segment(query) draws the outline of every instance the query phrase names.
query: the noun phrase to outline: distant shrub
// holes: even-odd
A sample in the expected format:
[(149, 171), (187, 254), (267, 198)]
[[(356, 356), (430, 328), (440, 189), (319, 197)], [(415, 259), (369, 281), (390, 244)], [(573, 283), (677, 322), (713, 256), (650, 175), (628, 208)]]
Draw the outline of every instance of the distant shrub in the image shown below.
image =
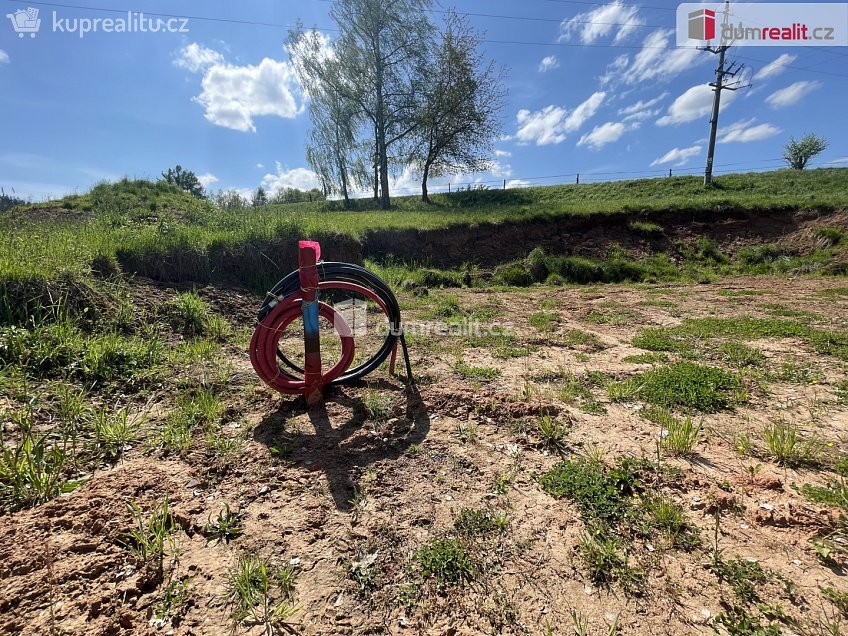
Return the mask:
[(423, 269), (420, 274), (420, 283), (428, 288), (445, 287), (463, 287), (462, 278), (459, 273), (435, 269)]
[(550, 272), (545, 254), (541, 248), (535, 247), (530, 253), (525, 260), (524, 265), (527, 272), (535, 282), (542, 282), (547, 278)]
[(765, 264), (771, 264), (790, 256), (790, 252), (781, 246), (774, 244), (763, 244), (765, 245), (752, 246), (743, 248), (738, 252), (737, 257), (743, 264), (750, 266)]
[(549, 263), (551, 271), (561, 276), (569, 282), (582, 284), (598, 282), (603, 282), (604, 278), (604, 273), (602, 267), (592, 260), (574, 256), (561, 256), (549, 258)]
[(523, 287), (531, 286), (534, 281), (533, 278), (521, 264), (515, 263), (500, 266), (495, 269), (494, 274), (495, 280), (505, 285)]
[(603, 265), (603, 272), (604, 282), (637, 282), (642, 280), (645, 276), (645, 272), (642, 266), (637, 262), (618, 257), (606, 261)]
[(663, 228), (658, 224), (637, 220), (629, 222), (629, 228), (633, 231), (644, 235), (653, 237), (663, 235)]

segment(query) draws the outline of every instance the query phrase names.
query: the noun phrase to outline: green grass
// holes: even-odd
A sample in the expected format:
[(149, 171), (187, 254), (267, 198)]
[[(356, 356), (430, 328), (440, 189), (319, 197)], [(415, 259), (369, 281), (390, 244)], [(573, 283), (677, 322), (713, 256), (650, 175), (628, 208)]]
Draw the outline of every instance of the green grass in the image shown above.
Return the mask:
[(190, 580), (173, 579), (165, 586), (161, 600), (154, 610), (154, 617), (159, 620), (172, 620), (181, 616), (187, 608), (187, 604), (192, 596), (192, 591), (190, 585)]
[(830, 587), (822, 588), (822, 595), (832, 603), (840, 613), (842, 617), (848, 619), (848, 592), (843, 592)]
[(625, 380), (608, 385), (608, 393), (611, 399), (620, 401), (639, 399), (664, 407), (683, 407), (705, 412), (713, 412), (728, 408), (737, 402), (745, 400), (744, 386), (738, 377), (730, 372), (689, 362), (680, 362), (662, 367), (656, 367)]
[[(164, 280), (240, 282), (261, 291), (267, 290), (283, 272), (290, 270), (297, 257), (290, 245), (300, 238), (317, 238), (334, 247), (333, 259), (350, 260), (350, 253), (358, 250), (356, 241), (372, 231), (422, 230), (484, 224), (637, 212), (647, 216), (639, 221), (648, 223), (652, 212), (683, 209), (696, 213), (720, 206), (753, 209), (795, 209), (809, 207), (827, 210), (843, 205), (847, 170), (834, 168), (805, 171), (778, 171), (770, 173), (718, 176), (715, 187), (705, 189), (698, 177), (679, 177), (593, 184), (551, 186), (503, 191), (495, 190), (433, 195), (437, 206), (427, 206), (414, 196), (393, 199), (393, 210), (369, 210), (367, 201), (356, 202), (357, 212), (341, 211), (337, 201), (269, 206), (256, 210), (222, 211), (162, 183), (126, 180), (98, 186), (90, 192), (50, 202), (49, 207), (70, 209), (78, 214), (77, 221), (28, 221), (27, 216), (39, 206), (26, 206), (0, 221), (0, 278), (40, 275), (52, 280), (63, 270), (88, 274), (95, 259), (116, 256), (122, 270)], [(625, 272), (617, 273), (618, 280), (626, 280)], [(326, 233), (332, 227), (335, 237)]]
[(139, 419), (131, 419), (127, 408), (120, 409), (112, 414), (105, 406), (96, 413), (94, 421), (95, 442), (99, 451), (106, 459), (113, 460), (120, 456), (124, 450), (137, 436), (140, 423)]
[(541, 440), (543, 447), (553, 452), (560, 453), (565, 450), (565, 441), (570, 429), (570, 425), (548, 415), (543, 415), (535, 422), (533, 427), (536, 433)]
[(597, 334), (576, 329), (573, 329), (566, 332), (564, 336), (564, 343), (570, 347), (578, 347), (590, 352), (594, 352), (599, 351), (605, 348), (603, 343)]
[(162, 342), (153, 334), (146, 336), (137, 335), (129, 336), (110, 331), (87, 334), (71, 322), (70, 318), (64, 317), (55, 322), (44, 322), (27, 328), (15, 326), (0, 329), (0, 363), (15, 365), (34, 377), (74, 376), (87, 380), (111, 380), (142, 375), (162, 359), (164, 352)]
[(243, 531), (241, 524), (241, 515), (237, 512), (231, 511), (229, 505), (225, 503), (224, 508), (220, 510), (214, 519), (209, 515), (206, 526), (204, 526), (203, 533), (206, 538), (215, 541), (227, 543), (237, 538), (242, 535)]
[(625, 519), (630, 509), (630, 498), (636, 489), (637, 479), (625, 463), (611, 468), (600, 462), (587, 458), (579, 458), (575, 460), (565, 460), (556, 465), (548, 472), (540, 477), (540, 483), (544, 491), (557, 498), (567, 498), (575, 502), (588, 525), (614, 526)]
[(68, 460), (66, 444), (52, 441), (45, 435), (38, 436), (27, 426), (18, 441), (12, 445), (3, 444), (0, 454), (0, 511), (12, 512), (25, 507), (35, 506), (47, 501), (70, 489), (63, 480), (63, 471)]
[(642, 409), (639, 414), (662, 427), (661, 436), (661, 448), (671, 455), (680, 457), (692, 455), (702, 427), (701, 423), (696, 424), (692, 417), (679, 418), (665, 408), (657, 406), (650, 406)]
[(121, 533), (118, 541), (127, 548), (136, 558), (140, 565), (151, 567), (157, 576), (157, 580), (162, 580), (166, 548), (170, 548), (171, 558), (176, 558), (176, 540), (173, 534), (177, 524), (171, 512), (169, 500), (167, 495), (160, 504), (154, 504), (149, 513), (145, 514), (139, 505), (132, 502), (129, 507), (134, 523), (132, 528)]
[(500, 376), (501, 370), (496, 367), (470, 365), (464, 362), (462, 356), (458, 356), (457, 361), (454, 366), (454, 371), (464, 378), (469, 379), (491, 380)]
[(648, 236), (659, 236), (663, 234), (663, 228), (659, 224), (636, 220), (630, 222), (628, 227), (634, 232)]
[(586, 567), (590, 577), (596, 583), (607, 584), (617, 581), (623, 581), (625, 585), (633, 587), (639, 584), (644, 576), (642, 572), (628, 567), (624, 543), (620, 538), (601, 533), (595, 533), (587, 532), (582, 535), (577, 545), (577, 552)]
[(816, 503), (822, 503), (848, 510), (848, 483), (844, 477), (840, 477), (839, 480), (832, 481), (826, 486), (816, 486), (808, 484), (804, 484), (801, 489), (801, 494), (809, 500)]
[(448, 537), (435, 539), (424, 545), (415, 553), (413, 558), (418, 564), (421, 573), (424, 578), (434, 578), (441, 586), (448, 586), (460, 584), (472, 580), (478, 569), (468, 550), (463, 542), (457, 538)]
[(834, 386), (834, 392), (838, 403), (842, 404), (844, 406), (848, 406), (848, 380), (839, 380)]
[(697, 527), (687, 521), (685, 517), (685, 511), (681, 506), (666, 497), (655, 495), (644, 499), (642, 504), (644, 509), (650, 517), (650, 524), (664, 536), (670, 546), (690, 550), (700, 544), (700, 536)]
[(431, 308), (427, 313), (428, 317), (441, 318), (455, 318), (465, 315), (465, 312), (461, 306), (456, 295), (447, 294), (438, 296), (431, 304)]
[(369, 389), (363, 401), (367, 419), (373, 422), (386, 422), (391, 416), (393, 404), (391, 398), (377, 390), (373, 389)]
[(288, 626), (287, 621), (298, 609), (293, 603), (296, 581), (296, 572), (293, 566), (277, 566), (269, 559), (254, 553), (247, 553), (239, 556), (235, 564), (226, 575), (225, 590), (225, 599), (230, 608), (230, 613), (234, 633), (242, 623), (262, 626), (266, 634), (282, 633)]
[(765, 361), (765, 357), (761, 351), (755, 348), (739, 342), (725, 342), (720, 345), (719, 350), (723, 359), (729, 366), (739, 369), (751, 367), (760, 367), (764, 365)]
[(848, 287), (839, 287), (835, 288), (831, 288), (822, 290), (816, 293), (816, 295), (826, 299), (835, 299), (844, 298), (848, 297)]
[(497, 512), (487, 508), (481, 509), (463, 508), (454, 520), (454, 528), (460, 535), (468, 537), (477, 537), (498, 534), (505, 531), (508, 526), (508, 518), (505, 513)]
[(757, 561), (744, 560), (740, 558), (725, 560), (719, 556), (710, 563), (709, 567), (717, 576), (721, 580), (729, 585), (738, 600), (744, 603), (749, 603), (759, 600), (758, 588), (769, 580), (769, 575)]
[(624, 357), (622, 361), (626, 363), (637, 364), (663, 364), (668, 362), (668, 356), (662, 353), (652, 352), (646, 352), (648, 353), (637, 354)]
[(591, 323), (600, 325), (623, 326), (629, 325), (636, 320), (639, 316), (638, 312), (625, 307), (610, 307), (591, 310), (586, 316), (586, 321)]
[(815, 463), (821, 451), (821, 442), (816, 438), (806, 438), (801, 435), (797, 426), (783, 422), (777, 422), (765, 428), (763, 434), (769, 456), (781, 465), (792, 466)]
[(713, 318), (685, 319), (681, 325), (674, 327), (648, 328), (640, 330), (632, 342), (637, 347), (652, 351), (665, 351), (683, 353), (691, 351), (693, 343), (700, 340), (723, 338), (746, 341), (764, 338), (796, 338), (805, 342), (818, 353), (848, 360), (848, 333), (820, 329), (801, 322), (775, 318), (757, 318), (749, 316), (743, 316), (732, 318)]
[(540, 311), (532, 314), (529, 316), (528, 321), (531, 327), (543, 333), (549, 333), (555, 330), (559, 318), (559, 314), (555, 312)]

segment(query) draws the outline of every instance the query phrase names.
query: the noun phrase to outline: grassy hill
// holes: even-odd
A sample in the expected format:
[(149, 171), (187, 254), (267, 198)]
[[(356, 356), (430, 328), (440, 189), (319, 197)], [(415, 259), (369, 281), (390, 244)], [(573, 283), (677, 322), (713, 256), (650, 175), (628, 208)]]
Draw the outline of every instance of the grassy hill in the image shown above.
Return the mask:
[(565, 185), (507, 190), (473, 190), (433, 196), (435, 205), (424, 205), (415, 197), (396, 198), (392, 211), (370, 210), (371, 201), (356, 201), (358, 209), (345, 211), (336, 201), (278, 205), (224, 212), (167, 184), (137, 180), (98, 185), (88, 193), (16, 208), (0, 217), (0, 279), (28, 278), (53, 279), (63, 274), (114, 273), (120, 266), (125, 273), (137, 273), (161, 280), (205, 282), (216, 280), (262, 289), (294, 264), (294, 245), (298, 238), (316, 238), (332, 246), (333, 259), (354, 260), (359, 239), (375, 231), (446, 228), (478, 224), (548, 220), (591, 215), (640, 212), (645, 216), (675, 210), (703, 212), (719, 209), (771, 210), (812, 209), (827, 211), (848, 205), (848, 168), (790, 171), (728, 175), (717, 178), (714, 187), (704, 188), (699, 177), (679, 177), (578, 185)]

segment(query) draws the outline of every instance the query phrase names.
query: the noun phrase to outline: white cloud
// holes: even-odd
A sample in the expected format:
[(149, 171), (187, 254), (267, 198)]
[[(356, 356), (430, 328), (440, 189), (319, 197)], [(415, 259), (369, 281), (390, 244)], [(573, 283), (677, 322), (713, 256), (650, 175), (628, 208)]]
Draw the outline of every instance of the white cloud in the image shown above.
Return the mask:
[(495, 156), (503, 158), (512, 156), (512, 152), (503, 150), (497, 149), (494, 152)]
[(599, 39), (608, 36), (614, 29), (616, 33), (613, 42), (618, 43), (624, 40), (636, 30), (644, 22), (639, 15), (638, 7), (624, 4), (619, 0), (614, 0), (611, 3), (604, 5), (562, 21), (560, 28), (561, 33), (558, 41), (569, 41), (573, 35), (578, 34), (581, 42), (585, 44), (590, 44)]
[(607, 122), (597, 126), (590, 132), (582, 136), (576, 145), (580, 146), (585, 145), (594, 150), (600, 150), (604, 145), (618, 141), (627, 129), (626, 124), (619, 122)]
[(739, 121), (718, 130), (717, 138), (720, 143), (730, 143), (735, 142), (744, 143), (763, 140), (779, 134), (782, 130), (771, 124), (766, 123), (757, 125), (753, 125), (755, 121), (755, 117), (750, 119)]
[(675, 148), (669, 151), (659, 158), (653, 161), (650, 165), (653, 166), (672, 163), (676, 166), (681, 166), (687, 163), (689, 159), (700, 154), (702, 150), (702, 146), (696, 145), (685, 148)]
[(606, 92), (595, 92), (577, 107), (573, 111), (566, 119), (564, 123), (565, 132), (573, 132), (581, 128), (583, 124), (595, 114), (605, 99)]
[(674, 31), (670, 29), (659, 29), (649, 34), (643, 41), (642, 49), (633, 56), (632, 63), (626, 54), (618, 57), (607, 68), (606, 74), (600, 78), (602, 85), (617, 80), (629, 84), (635, 84), (646, 80), (667, 81), (696, 65), (706, 63), (712, 57), (695, 48), (696, 42), (692, 41), (684, 47), (676, 47), (672, 41)]
[(531, 112), (525, 109), (520, 110), (517, 114), (517, 122), (520, 126), (515, 136), (523, 143), (534, 142), (538, 145), (557, 144), (565, 140), (568, 133), (576, 131), (590, 118), (595, 114), (607, 95), (603, 92), (596, 92), (570, 112), (566, 109), (555, 105), (550, 105), (539, 111)]
[(287, 170), (280, 162), (276, 162), (276, 173), (270, 173), (265, 175), (262, 180), (262, 185), (272, 194), (287, 188), (295, 188), (301, 190), (309, 190), (313, 188), (320, 188), (320, 181), (316, 173), (306, 168), (295, 168)]
[(495, 161), (489, 162), (488, 170), (493, 176), (501, 178), (508, 178), (512, 176), (513, 172), (510, 164), (502, 163)]
[(257, 163), (256, 166), (256, 168), (261, 169), (265, 167), (264, 164), (260, 163)]
[(660, 109), (654, 107), (668, 96), (668, 92), (663, 92), (662, 94), (652, 99), (644, 101), (640, 100), (634, 104), (618, 110), (618, 114), (625, 116), (623, 121), (642, 121), (659, 114)]
[(602, 88), (613, 81), (623, 75), (623, 71), (627, 68), (630, 62), (629, 55), (627, 54), (621, 54), (614, 59), (611, 63), (607, 65), (605, 74), (599, 77), (599, 82)]
[(219, 180), (214, 174), (210, 173), (205, 173), (197, 176), (198, 180), (204, 188), (208, 188), (211, 185), (219, 181)]
[(4, 50), (0, 49), (0, 63), (9, 63), (9, 57), (7, 53)]
[(829, 165), (838, 164), (848, 163), (848, 157), (840, 157), (842, 158), (837, 158), (829, 161), (825, 163), (825, 165)]
[(242, 131), (256, 131), (253, 116), (273, 115), (285, 118), (293, 118), (303, 112), (303, 103), (298, 104), (299, 85), (292, 66), (286, 62), (265, 58), (258, 65), (236, 66), (221, 64), (208, 67), (202, 81), (202, 93), (193, 99), (204, 106), (206, 119), (216, 125)]
[(550, 105), (539, 111), (532, 112), (526, 109), (519, 110), (516, 117), (519, 128), (515, 136), (522, 142), (527, 143), (533, 141), (538, 145), (557, 144), (567, 139), (563, 127), (563, 121), (567, 114), (565, 109), (554, 105)]
[[(656, 121), (658, 126), (675, 125), (689, 122), (708, 115), (711, 111), (713, 99), (713, 92), (708, 83), (694, 86), (675, 99), (668, 109), (667, 114)], [(722, 97), (721, 110), (734, 100), (735, 93), (728, 91)]]
[(662, 94), (652, 99), (645, 101), (640, 100), (636, 103), (618, 110), (618, 114), (628, 115), (635, 114), (650, 108), (654, 106), (668, 96), (668, 92), (663, 92)]
[(779, 75), (784, 71), (785, 67), (793, 62), (797, 59), (798, 56), (784, 53), (773, 61), (762, 68), (754, 75), (753, 80), (764, 80)]
[(507, 181), (506, 186), (507, 189), (514, 188), (519, 188), (528, 187), (532, 184), (528, 181), (520, 179), (515, 179)]
[(174, 65), (187, 70), (193, 73), (197, 73), (215, 65), (219, 65), (224, 63), (224, 58), (222, 54), (214, 50), (193, 42), (182, 48), (178, 51), (173, 61)]
[(799, 101), (809, 93), (821, 87), (822, 83), (818, 81), (814, 81), (803, 80), (794, 83), (782, 89), (776, 91), (767, 97), (765, 101), (773, 108), (779, 108), (793, 105)]
[(558, 58), (554, 55), (550, 55), (543, 58), (540, 63), (538, 68), (539, 72), (544, 73), (550, 70), (555, 69), (559, 67), (559, 62)]

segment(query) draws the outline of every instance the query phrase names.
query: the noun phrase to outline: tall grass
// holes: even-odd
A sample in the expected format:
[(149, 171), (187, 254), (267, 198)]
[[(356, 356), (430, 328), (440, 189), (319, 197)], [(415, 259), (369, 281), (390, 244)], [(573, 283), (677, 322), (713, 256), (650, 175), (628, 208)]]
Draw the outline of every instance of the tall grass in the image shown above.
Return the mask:
[[(395, 198), (393, 210), (340, 211), (338, 202), (272, 205), (259, 209), (224, 211), (160, 184), (125, 180), (116, 184), (101, 184), (85, 195), (68, 197), (50, 204), (51, 208), (71, 210), (70, 220), (26, 220), (38, 212), (31, 206), (0, 219), (0, 276), (24, 277), (38, 275), (52, 278), (64, 271), (87, 273), (94, 258), (115, 253), (124, 270), (163, 280), (193, 280), (198, 282), (243, 280), (248, 275), (251, 286), (268, 287), (268, 281), (292, 265), (294, 256), (283, 252), (299, 238), (319, 237), (328, 242), (340, 242), (332, 257), (349, 261), (356, 241), (371, 231), (444, 228), (461, 225), (556, 218), (601, 213), (651, 212), (684, 209), (695, 213), (719, 206), (752, 209), (833, 208), (843, 204), (848, 170), (835, 168), (800, 172), (784, 171), (720, 176), (713, 188), (704, 188), (696, 176), (596, 184), (553, 186), (503, 191), (477, 191), (434, 196), (437, 206), (422, 205), (415, 197)], [(257, 275), (252, 273), (263, 263), (268, 266)]]

